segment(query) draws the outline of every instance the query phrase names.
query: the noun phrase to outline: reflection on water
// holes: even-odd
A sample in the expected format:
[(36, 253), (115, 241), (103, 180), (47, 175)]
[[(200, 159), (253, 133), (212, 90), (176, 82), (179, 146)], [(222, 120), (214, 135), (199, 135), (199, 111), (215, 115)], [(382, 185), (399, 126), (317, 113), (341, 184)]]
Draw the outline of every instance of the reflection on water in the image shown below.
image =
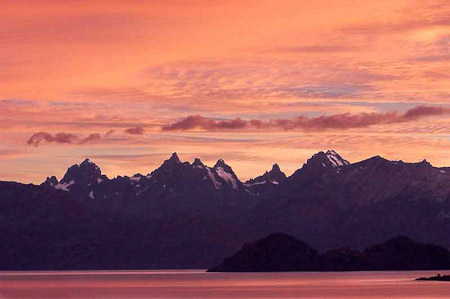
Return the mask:
[[(420, 281), (414, 281), (415, 277), (435, 275), (437, 271), (383, 272), (355, 272), (313, 273), (298, 272), (284, 273), (206, 273), (201, 270), (183, 270), (181, 271), (67, 271), (33, 272), (0, 272), (0, 298), (18, 298), (22, 299), (35, 298), (55, 299), (60, 298), (103, 298), (107, 299), (118, 298), (128, 299), (137, 298), (288, 298), (450, 298), (450, 283), (446, 282)], [(450, 274), (449, 271), (440, 271), (441, 274)]]

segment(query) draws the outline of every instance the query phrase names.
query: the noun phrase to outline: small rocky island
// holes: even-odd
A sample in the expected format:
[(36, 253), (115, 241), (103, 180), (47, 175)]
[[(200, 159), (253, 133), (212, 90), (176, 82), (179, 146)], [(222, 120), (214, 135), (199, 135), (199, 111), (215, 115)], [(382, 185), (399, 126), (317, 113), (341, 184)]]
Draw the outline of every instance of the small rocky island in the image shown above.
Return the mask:
[(415, 279), (418, 281), (450, 281), (450, 275), (445, 275), (437, 274), (437, 275), (429, 277), (422, 277)]
[(389, 240), (382, 244), (374, 245), (360, 252), (349, 248), (340, 248), (328, 251), (324, 253), (319, 253), (308, 245), (292, 236), (280, 233), (274, 233), (267, 237), (245, 245), (237, 252), (230, 257), (225, 258), (222, 263), (208, 270), (208, 272), (266, 272), (289, 271), (376, 271), (399, 270), (439, 270), (450, 269), (450, 252), (445, 248), (436, 245), (420, 243), (404, 236), (399, 236)]

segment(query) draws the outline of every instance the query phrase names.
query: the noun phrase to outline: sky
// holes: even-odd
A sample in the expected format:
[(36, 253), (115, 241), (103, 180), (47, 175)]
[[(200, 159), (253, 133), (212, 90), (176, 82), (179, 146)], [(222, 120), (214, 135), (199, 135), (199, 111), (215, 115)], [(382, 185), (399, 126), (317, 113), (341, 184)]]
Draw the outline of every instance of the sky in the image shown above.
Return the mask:
[(416, 162), (426, 159), (436, 166), (450, 166), (450, 3), (445, 0), (377, 0), (318, 0), (216, 1), (196, 0), (96, 0), (87, 1), (51, 0), (1, 0), (0, 5), (0, 180), (39, 183), (52, 174), (61, 179), (67, 167), (88, 157), (110, 177), (150, 172), (176, 151), (184, 162), (199, 157), (210, 167), (222, 157), (242, 180), (259, 175), (276, 163), (289, 175), (298, 168), (313, 154), (322, 150), (334, 149), (352, 163), (377, 155), (393, 160)]

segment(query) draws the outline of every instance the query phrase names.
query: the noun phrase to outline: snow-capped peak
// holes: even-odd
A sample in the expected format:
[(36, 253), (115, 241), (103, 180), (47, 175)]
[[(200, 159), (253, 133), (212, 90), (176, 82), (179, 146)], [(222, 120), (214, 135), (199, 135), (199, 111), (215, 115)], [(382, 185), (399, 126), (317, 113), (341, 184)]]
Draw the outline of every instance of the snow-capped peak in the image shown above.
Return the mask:
[(239, 189), (239, 181), (230, 166), (225, 163), (223, 159), (219, 159), (213, 168), (206, 167), (199, 159), (196, 159), (192, 165), (199, 168), (205, 168), (207, 172), (207, 176), (209, 177), (213, 184), (216, 189), (221, 189), (225, 186), (229, 185), (232, 189), (237, 190)]
[(331, 164), (335, 167), (346, 166), (344, 165), (349, 165), (350, 163), (341, 157), (336, 151), (332, 150), (328, 150), (326, 153), (326, 155)]

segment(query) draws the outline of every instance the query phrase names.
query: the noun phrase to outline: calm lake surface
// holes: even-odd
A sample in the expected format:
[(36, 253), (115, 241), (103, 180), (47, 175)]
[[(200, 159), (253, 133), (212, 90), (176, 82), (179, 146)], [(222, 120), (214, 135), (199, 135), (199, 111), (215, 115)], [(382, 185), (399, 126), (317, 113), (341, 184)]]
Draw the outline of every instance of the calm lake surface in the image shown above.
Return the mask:
[(298, 272), (282, 273), (206, 273), (202, 270), (185, 270), (181, 271), (72, 271), (28, 272), (0, 272), (0, 298), (49, 298), (122, 298), (127, 299), (138, 298), (450, 298), (450, 282), (414, 281), (414, 277), (429, 276), (438, 273), (450, 275), (450, 271), (371, 272), (355, 272), (313, 273)]

